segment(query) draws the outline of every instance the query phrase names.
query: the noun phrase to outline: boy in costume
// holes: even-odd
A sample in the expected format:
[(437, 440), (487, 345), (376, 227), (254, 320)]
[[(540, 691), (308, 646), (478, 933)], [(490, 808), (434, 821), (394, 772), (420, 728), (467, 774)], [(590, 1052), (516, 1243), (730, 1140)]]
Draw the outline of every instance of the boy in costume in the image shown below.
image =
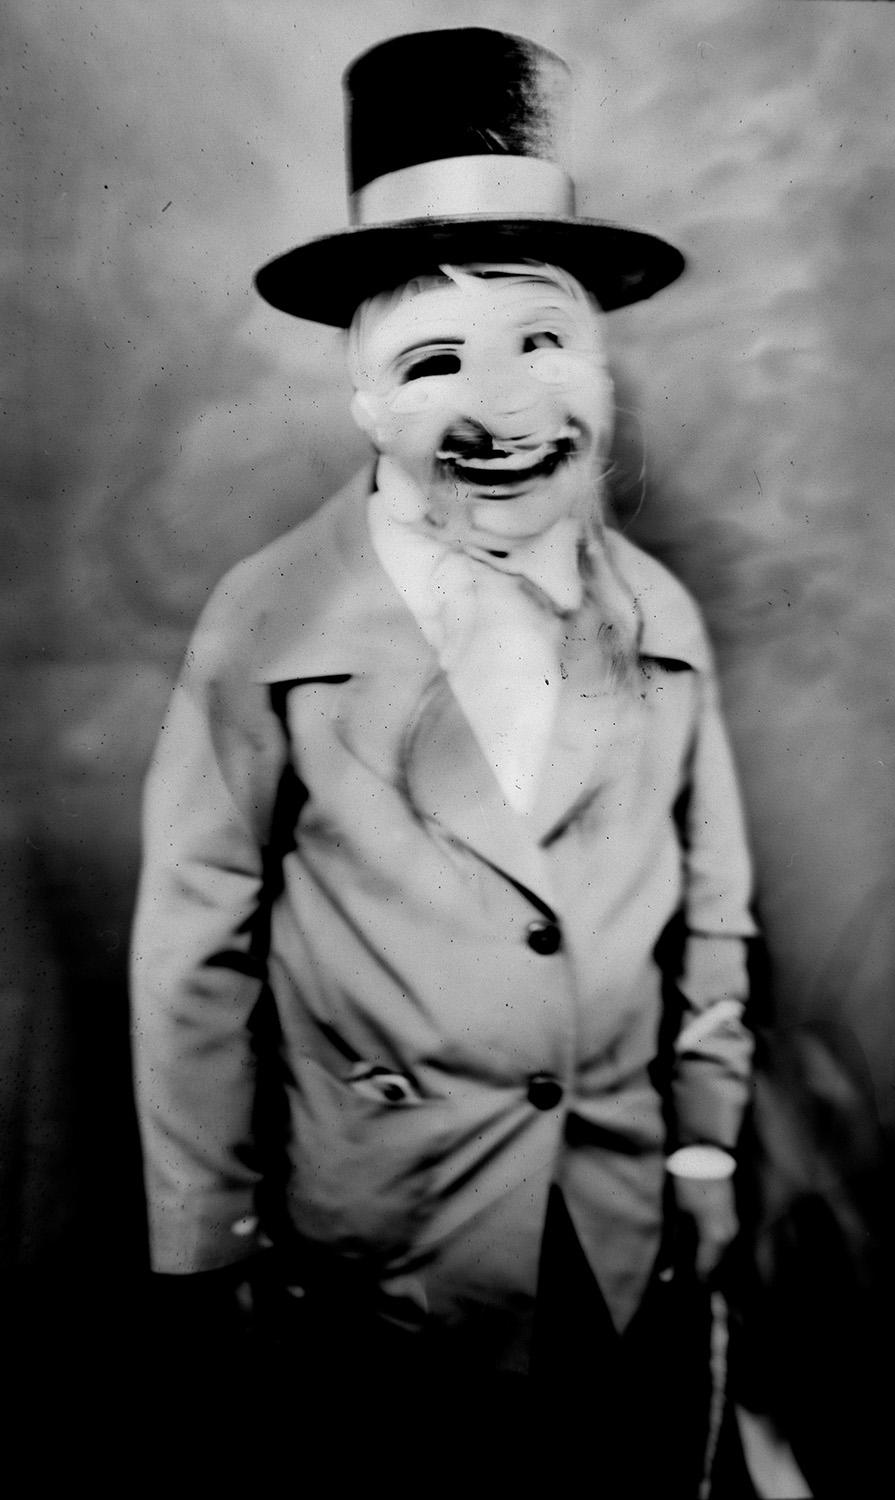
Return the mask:
[(601, 487), (613, 410), (604, 314), (661, 290), (683, 270), (681, 255), (656, 237), (575, 216), (571, 183), (553, 155), (566, 66), (541, 46), (479, 28), (393, 38), (358, 59), (346, 75), (352, 155), (352, 228), (281, 255), (257, 274), (260, 294), (287, 313), (347, 327), (354, 416), (375, 448), (375, 463), (292, 532), (235, 568), (215, 589), (191, 644), (147, 784), (144, 866), (133, 945), (134, 1035), (154, 1269), (236, 1288), (271, 1254), (303, 1292), (306, 1330), (341, 1368), (454, 1372), (452, 1384), (532, 1374), (587, 1407), (603, 1443), (618, 1435), (592, 1396), (631, 1383), (630, 1348), (649, 1365), (645, 1333), (667, 1274), (668, 1213), (690, 1230), (696, 1279), (709, 1278), (736, 1232), (733, 1157), (749, 1089), (751, 1041), (743, 1024), (751, 869), (707, 639), (695, 605), (678, 581), (606, 524)]

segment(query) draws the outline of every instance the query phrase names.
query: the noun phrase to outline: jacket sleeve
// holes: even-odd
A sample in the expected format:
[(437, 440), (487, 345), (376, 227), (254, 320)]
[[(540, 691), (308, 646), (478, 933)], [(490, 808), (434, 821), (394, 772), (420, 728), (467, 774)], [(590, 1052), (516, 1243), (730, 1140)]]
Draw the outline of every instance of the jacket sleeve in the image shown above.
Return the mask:
[(706, 647), (706, 665), (698, 674), (701, 697), (693, 746), (683, 829), (685, 872), (685, 941), (678, 987), (682, 1003), (681, 1025), (675, 1040), (671, 1087), (677, 1146), (707, 1143), (730, 1149), (735, 1146), (750, 1092), (752, 1038), (742, 1019), (748, 992), (748, 945), (756, 930), (750, 911), (752, 873), (739, 788), (718, 701), (717, 684)]
[(254, 681), (245, 649), (245, 594), (225, 579), (200, 621), (174, 694), (147, 779), (144, 805), (142, 870), (135, 913), (131, 959), (131, 999), (136, 1093), (144, 1155), (152, 1266), (160, 1272), (208, 1271), (238, 1260), (257, 1248), (254, 1194), (260, 1175), (251, 1144), (255, 1070), (250, 1021), (265, 988), (267, 921), (264, 878), (269, 832), (286, 759), (280, 724), (268, 705), (265, 687)]

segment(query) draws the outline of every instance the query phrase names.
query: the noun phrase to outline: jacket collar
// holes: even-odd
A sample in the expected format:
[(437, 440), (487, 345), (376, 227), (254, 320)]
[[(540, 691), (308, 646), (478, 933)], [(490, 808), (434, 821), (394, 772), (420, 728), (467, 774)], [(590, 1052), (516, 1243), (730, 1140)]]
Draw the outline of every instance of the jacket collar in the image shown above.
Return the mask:
[[(394, 726), (406, 724), (426, 691), (443, 679), (435, 652), (376, 556), (368, 530), (365, 502), (371, 491), (372, 471), (364, 471), (301, 526), (263, 553), (261, 587), (253, 602), (254, 679), (267, 684), (350, 677), (355, 683), (340, 729), (360, 759), (394, 769)], [(546, 845), (594, 792), (593, 744), (598, 742), (614, 760), (625, 756), (627, 725), (619, 729), (614, 710), (607, 719), (599, 692), (589, 692), (593, 655), (585, 621), (581, 622), (579, 648), (569, 641), (569, 675), (541, 797), (530, 817), (521, 816), (507, 803), (454, 696), (447, 689), (435, 694), (435, 710), (428, 715), (412, 761), (413, 779), (407, 788), (417, 809), (448, 838), (471, 847), (529, 891), (550, 902), (551, 878)], [(670, 659), (700, 670), (708, 661), (697, 613), (684, 589), (664, 569), (615, 532), (608, 541), (617, 568), (638, 601), (642, 617), (641, 656)]]
[(627, 540), (621, 533), (609, 530), (607, 534), (607, 543), (618, 570), (637, 602), (642, 623), (640, 653), (642, 657), (679, 662), (698, 671), (706, 671), (710, 664), (710, 653), (699, 613), (691, 597), (680, 582), (658, 561)]
[[(265, 549), (269, 575), (275, 579), (276, 593), (264, 615), (255, 652), (255, 679), (270, 682), (350, 673), (382, 660), (384, 638), (395, 648), (408, 637), (431, 659), (432, 655), (414, 618), (376, 556), (367, 525), (366, 502), (373, 488), (373, 466), (364, 469), (305, 523)], [(616, 567), (637, 601), (642, 623), (641, 656), (676, 661), (697, 670), (706, 670), (710, 657), (699, 617), (688, 594), (671, 573), (617, 532), (607, 531), (607, 542)]]

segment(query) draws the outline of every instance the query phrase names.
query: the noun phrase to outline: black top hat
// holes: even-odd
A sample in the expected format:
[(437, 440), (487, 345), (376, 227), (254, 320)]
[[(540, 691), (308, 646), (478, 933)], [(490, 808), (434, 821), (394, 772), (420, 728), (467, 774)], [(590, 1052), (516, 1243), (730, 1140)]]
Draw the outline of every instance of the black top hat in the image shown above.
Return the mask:
[(563, 267), (591, 291), (606, 311), (650, 297), (680, 275), (685, 260), (678, 250), (654, 236), (606, 222), (575, 217), (574, 184), (556, 160), (558, 128), (568, 93), (569, 69), (557, 55), (525, 39), (481, 28), (423, 32), (389, 39), (361, 55), (345, 72), (350, 190), (350, 228), (294, 248), (263, 266), (254, 279), (258, 291), (271, 305), (301, 318), (347, 327), (358, 305), (369, 296), (448, 263), (533, 260)]

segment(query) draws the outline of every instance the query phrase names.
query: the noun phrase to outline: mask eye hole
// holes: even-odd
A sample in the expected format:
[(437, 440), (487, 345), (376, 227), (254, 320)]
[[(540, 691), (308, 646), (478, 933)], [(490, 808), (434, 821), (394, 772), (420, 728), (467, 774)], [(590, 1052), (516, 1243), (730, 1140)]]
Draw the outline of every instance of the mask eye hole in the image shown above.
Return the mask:
[(453, 375), (459, 373), (461, 368), (461, 359), (457, 353), (450, 351), (437, 351), (419, 358), (403, 370), (401, 376), (401, 384), (424, 378)]
[(561, 336), (550, 330), (539, 330), (528, 335), (523, 339), (522, 352), (527, 355), (543, 348), (563, 348)]

